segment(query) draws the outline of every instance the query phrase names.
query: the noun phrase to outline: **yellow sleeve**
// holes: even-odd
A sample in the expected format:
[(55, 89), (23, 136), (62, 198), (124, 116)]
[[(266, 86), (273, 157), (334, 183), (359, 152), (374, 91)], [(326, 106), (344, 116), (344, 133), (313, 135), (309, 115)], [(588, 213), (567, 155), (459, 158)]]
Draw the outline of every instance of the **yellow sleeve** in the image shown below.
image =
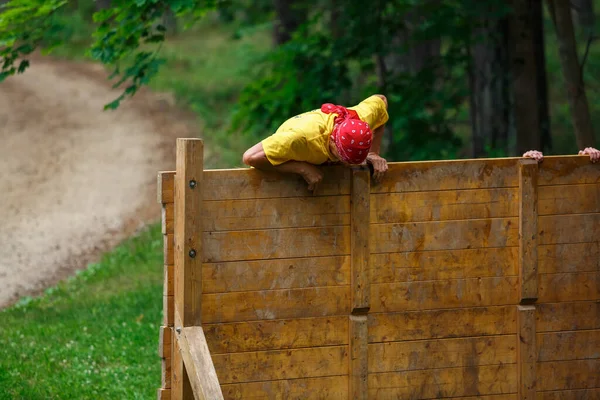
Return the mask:
[(301, 133), (290, 131), (278, 131), (278, 132), (268, 137), (262, 141), (263, 149), (268, 160), (275, 166), (279, 165), (291, 160), (300, 161), (304, 161), (306, 150), (306, 138)]
[(374, 95), (362, 101), (358, 105), (348, 108), (357, 112), (362, 121), (367, 122), (372, 131), (385, 124), (389, 119), (389, 117), (386, 105), (383, 99), (378, 96)]

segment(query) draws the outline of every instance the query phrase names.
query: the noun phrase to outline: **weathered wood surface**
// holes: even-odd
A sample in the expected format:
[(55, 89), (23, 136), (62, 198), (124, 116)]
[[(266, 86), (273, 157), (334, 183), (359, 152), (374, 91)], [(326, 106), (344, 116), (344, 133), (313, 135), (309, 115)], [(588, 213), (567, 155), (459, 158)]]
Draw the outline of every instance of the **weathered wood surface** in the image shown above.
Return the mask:
[(171, 390), (169, 389), (159, 388), (157, 391), (157, 399), (160, 400), (171, 400)]
[(316, 377), (347, 375), (349, 370), (348, 346), (331, 346), (327, 347), (317, 347), (297, 349), (235, 353), (213, 355), (213, 361), (219, 380), (223, 384), (284, 379), (292, 379)]
[(163, 261), (164, 265), (174, 265), (174, 234), (168, 234), (163, 236)]
[(489, 219), (454, 221), (432, 222), (397, 224), (371, 224), (372, 253), (404, 252), (438, 250), (450, 250), (514, 246), (518, 246), (518, 218), (499, 218), (497, 219)]
[(237, 384), (230, 384), (222, 385), (223, 394), (225, 399), (239, 400), (250, 399), (270, 400), (276, 398), (276, 399), (297, 400), (348, 400), (348, 374), (341, 376), (337, 376), (313, 378), (307, 378), (256, 382)]
[(172, 352), (172, 328), (167, 326), (160, 326), (158, 353), (160, 358), (171, 358)]
[(589, 389), (565, 390), (538, 392), (536, 400), (600, 400), (600, 388), (593, 388)]
[(229, 353), (313, 347), (344, 345), (349, 344), (349, 334), (348, 317), (343, 316), (295, 319), (268, 321), (263, 320), (259, 321), (219, 324), (204, 324), (203, 328), (211, 354)]
[[(500, 364), (494, 365), (467, 367), (442, 368), (388, 373), (369, 374), (369, 398), (376, 399), (409, 399), (414, 398), (423, 399), (446, 398), (467, 398), (478, 399), (487, 398), (491, 400), (510, 399), (517, 399), (515, 394), (517, 389), (517, 375), (516, 364)], [(498, 394), (502, 394), (505, 396), (492, 397)]]
[(194, 397), (198, 400), (216, 400), (223, 399), (223, 395), (221, 389), (218, 377), (201, 327), (185, 327), (176, 338), (179, 344), (190, 384), (194, 393)]
[(535, 324), (535, 306), (529, 305), (527, 306), (517, 306), (517, 353), (518, 375), (518, 390), (519, 398), (523, 400), (535, 400), (536, 392), (536, 368), (537, 354)]
[(463, 336), (486, 336), (512, 334), (516, 333), (516, 307), (512, 306), (505, 306), (468, 308), (390, 313), (382, 314), (370, 314), (368, 318), (369, 322), (369, 343), (451, 338), (457, 338)]
[(600, 272), (591, 272), (587, 273), (572, 273), (550, 274), (540, 275), (539, 302), (544, 303), (574, 301), (599, 300), (600, 286)]
[(174, 183), (175, 171), (165, 171), (163, 172), (159, 172), (157, 176), (157, 200), (159, 204), (166, 204), (174, 202)]
[(583, 184), (596, 183), (600, 183), (600, 169), (597, 164), (590, 163), (589, 157), (557, 156), (544, 157), (544, 161), (540, 164), (539, 173), (539, 186), (554, 185)]
[(345, 286), (331, 287), (264, 291), (250, 292), (237, 292), (217, 294), (207, 294), (202, 296), (202, 310), (205, 323), (215, 323), (266, 320), (347, 315), (350, 311), (350, 286)]
[(370, 222), (375, 223), (398, 223), (474, 219), (514, 217), (518, 216), (518, 191), (514, 188), (459, 190), (395, 193), (375, 194), (371, 195), (371, 203)]
[(368, 397), (369, 352), (368, 347), (368, 326), (367, 315), (350, 315), (349, 319), (350, 341), (350, 358), (349, 379), (350, 379), (349, 398), (360, 400), (358, 399), (366, 400)]
[(174, 203), (167, 204), (163, 204), (161, 211), (161, 227), (163, 235), (172, 234), (174, 233)]
[(538, 241), (539, 245), (573, 243), (592, 242), (597, 242), (600, 235), (600, 212), (593, 214), (584, 214), (552, 216), (540, 216), (538, 222), (538, 226), (539, 232)]
[(600, 184), (579, 184), (575, 185), (540, 186), (538, 190), (538, 209), (539, 215), (570, 214), (595, 213), (600, 213)]
[(600, 358), (600, 330), (582, 330), (578, 331), (574, 331), (543, 333), (537, 335), (537, 358), (539, 362), (554, 361), (560, 361), (584, 359), (596, 359)]
[[(369, 229), (370, 207), (370, 183), (369, 168), (353, 168), (352, 173), (351, 198), (351, 242), (350, 246), (351, 258), (351, 268), (352, 308), (353, 313), (358, 311), (367, 312), (370, 306), (370, 284), (369, 280), (370, 260), (370, 233)], [(355, 394), (360, 398), (365, 398), (366, 394), (366, 390), (356, 393), (351, 387), (351, 395)], [(356, 382), (352, 378), (351, 383)]]
[(231, 262), (219, 263), (204, 263), (202, 273), (203, 293), (220, 293), (246, 291), (269, 290), (329, 286), (339, 286), (350, 285), (350, 256), (340, 256), (326, 257), (297, 258), (269, 260)]
[(518, 272), (517, 266), (518, 247), (504, 247), (502, 248), (490, 248), (408, 252), (400, 253), (389, 253), (375, 254), (371, 256), (371, 283), (386, 283), (437, 280), (484, 277), (517, 276)]
[(538, 246), (538, 272), (541, 274), (586, 272), (600, 271), (600, 242), (582, 243)]
[(168, 296), (173, 296), (174, 294), (174, 265), (165, 265), (163, 275), (164, 273), (163, 286), (163, 295)]
[(168, 326), (173, 326), (175, 318), (174, 315), (174, 296), (163, 295), (163, 317), (162, 324)]
[(541, 362), (537, 364), (537, 391), (596, 388), (600, 388), (600, 359), (596, 359)]
[[(538, 203), (537, 194), (538, 163), (534, 160), (522, 160), (519, 165), (519, 263), (520, 301), (533, 301), (538, 298), (538, 282), (537, 265), (538, 257), (537, 253), (538, 249), (537, 245)], [(520, 396), (528, 399), (532, 397), (533, 393)]]
[(600, 301), (595, 299), (591, 301), (560, 303), (550, 303), (537, 305), (536, 322), (536, 330), (538, 333), (545, 332), (549, 332), (579, 330), (589, 330), (600, 329)]

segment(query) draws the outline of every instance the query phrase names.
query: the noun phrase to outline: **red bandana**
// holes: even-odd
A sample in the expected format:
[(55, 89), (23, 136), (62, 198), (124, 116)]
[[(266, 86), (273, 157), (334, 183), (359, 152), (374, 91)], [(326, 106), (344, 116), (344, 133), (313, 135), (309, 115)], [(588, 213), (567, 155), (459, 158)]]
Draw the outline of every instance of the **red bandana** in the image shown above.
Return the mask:
[(368, 124), (360, 119), (356, 111), (348, 109), (342, 106), (327, 103), (322, 105), (321, 111), (327, 114), (333, 113), (337, 114), (333, 131), (331, 137), (342, 160), (350, 164), (361, 164), (366, 158), (371, 146), (372, 140), (372, 133)]

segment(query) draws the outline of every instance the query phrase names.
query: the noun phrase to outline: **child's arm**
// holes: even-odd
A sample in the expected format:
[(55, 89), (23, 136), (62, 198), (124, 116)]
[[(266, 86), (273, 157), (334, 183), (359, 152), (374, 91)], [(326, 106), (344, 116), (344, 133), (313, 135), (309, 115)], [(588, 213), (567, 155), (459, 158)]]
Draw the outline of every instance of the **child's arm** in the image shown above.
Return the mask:
[[(373, 131), (373, 142), (371, 148), (367, 157), (367, 161), (373, 165), (374, 172), (373, 177), (377, 182), (381, 181), (381, 180), (388, 169), (387, 161), (379, 155), (380, 153), (381, 144), (385, 129), (385, 123)], [(386, 108), (388, 104), (385, 95), (376, 95), (384, 101)]]

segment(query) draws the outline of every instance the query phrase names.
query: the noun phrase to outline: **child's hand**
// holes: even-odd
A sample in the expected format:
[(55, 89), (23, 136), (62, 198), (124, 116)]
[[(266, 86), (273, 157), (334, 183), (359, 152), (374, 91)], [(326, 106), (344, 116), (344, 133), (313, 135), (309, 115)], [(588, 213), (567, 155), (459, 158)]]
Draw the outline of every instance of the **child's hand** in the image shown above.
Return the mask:
[(523, 157), (532, 158), (539, 162), (543, 161), (543, 153), (539, 151), (535, 150), (530, 150), (523, 154)]
[(388, 165), (386, 160), (378, 155), (374, 153), (370, 153), (367, 157), (366, 161), (373, 165), (374, 172), (373, 177), (376, 182), (380, 182), (388, 169)]
[(579, 155), (589, 155), (592, 163), (596, 163), (596, 162), (600, 161), (600, 150), (590, 147), (587, 148), (578, 152)]
[(306, 164), (303, 169), (302, 176), (308, 184), (308, 190), (314, 193), (317, 189), (324, 176), (324, 175), (320, 169), (312, 165)]

